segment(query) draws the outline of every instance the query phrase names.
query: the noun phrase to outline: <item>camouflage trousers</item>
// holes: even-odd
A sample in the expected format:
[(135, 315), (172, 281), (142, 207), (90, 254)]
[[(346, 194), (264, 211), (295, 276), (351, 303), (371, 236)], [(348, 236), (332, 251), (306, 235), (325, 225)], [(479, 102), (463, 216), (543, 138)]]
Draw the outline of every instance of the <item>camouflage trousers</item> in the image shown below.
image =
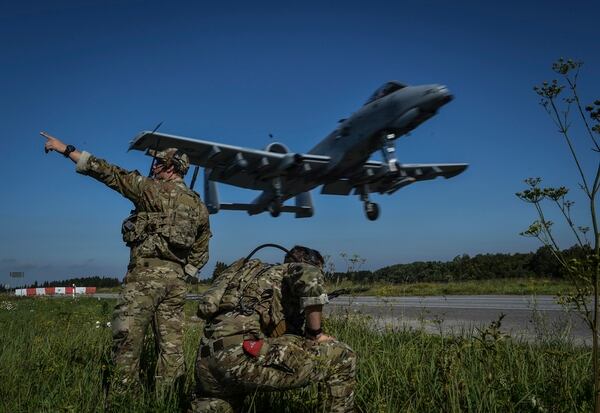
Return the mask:
[(153, 259), (142, 261), (129, 268), (123, 287), (113, 314), (112, 325), (113, 344), (112, 357), (115, 369), (111, 383), (112, 387), (111, 392), (126, 389), (139, 390), (140, 386), (139, 376), (140, 360), (145, 334), (149, 325), (152, 325), (158, 357), (155, 375), (156, 390), (167, 388), (185, 374), (183, 347), (183, 308), (187, 291), (183, 270), (180, 265), (164, 260)]
[(315, 382), (323, 383), (327, 390), (325, 401), (325, 411), (334, 412), (353, 412), (356, 362), (356, 356), (352, 349), (342, 342), (334, 341), (318, 344), (295, 335), (286, 335), (276, 338), (265, 339), (259, 357), (254, 357), (246, 354), (240, 344), (223, 350), (203, 359), (198, 352), (195, 373), (199, 395), (193, 400), (190, 412), (211, 412), (227, 413), (240, 411), (244, 396), (259, 391), (279, 391), (303, 387)]

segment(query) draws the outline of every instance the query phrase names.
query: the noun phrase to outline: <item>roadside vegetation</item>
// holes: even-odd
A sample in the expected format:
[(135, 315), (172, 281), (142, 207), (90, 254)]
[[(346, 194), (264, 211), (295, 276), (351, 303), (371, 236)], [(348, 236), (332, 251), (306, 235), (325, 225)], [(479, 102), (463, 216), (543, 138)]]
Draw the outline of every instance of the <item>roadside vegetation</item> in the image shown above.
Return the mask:
[(331, 292), (340, 289), (345, 290), (344, 295), (389, 297), (396, 296), (428, 296), (451, 295), (554, 295), (567, 292), (573, 288), (566, 280), (547, 278), (533, 278), (526, 278), (478, 280), (449, 282), (433, 282), (393, 283), (378, 282), (363, 284), (350, 281), (343, 281), (339, 283), (331, 282), (327, 283), (327, 291)]
[[(328, 293), (340, 289), (346, 290), (343, 295), (366, 296), (423, 296), (446, 295), (558, 295), (571, 291), (572, 285), (567, 281), (559, 278), (535, 277), (515, 278), (508, 279), (502, 278), (483, 280), (475, 280), (440, 282), (420, 282), (392, 283), (379, 281), (362, 283), (348, 280), (338, 281), (329, 279), (326, 284)], [(189, 291), (193, 294), (201, 294), (209, 288), (210, 284), (205, 283), (190, 284)], [(98, 288), (97, 293), (119, 293), (120, 287), (112, 287)]]
[[(552, 255), (554, 264), (559, 266), (565, 278), (569, 280), (573, 288), (560, 296), (561, 303), (568, 307), (576, 308), (587, 324), (592, 334), (592, 357), (594, 384), (594, 413), (600, 413), (600, 225), (596, 208), (597, 195), (600, 190), (600, 162), (597, 155), (600, 150), (600, 99), (584, 101), (590, 98), (582, 92), (580, 74), (584, 62), (561, 57), (552, 64), (553, 79), (534, 86), (533, 90), (540, 98), (539, 102), (557, 129), (557, 134), (564, 143), (563, 149), (572, 161), (571, 166), (579, 177), (577, 187), (584, 195), (584, 216), (577, 215), (569, 188), (559, 181), (559, 186), (542, 186), (542, 177), (525, 178), (526, 189), (515, 194), (518, 198), (532, 206), (538, 216), (521, 235), (537, 239)], [(576, 242), (575, 247), (581, 252), (575, 256), (565, 254), (554, 230), (555, 223), (551, 218), (556, 215)], [(556, 168), (556, 160), (549, 158), (543, 150), (534, 155)]]
[[(353, 347), (359, 356), (356, 402), (358, 411), (367, 412), (499, 412), (589, 412), (591, 408), (593, 389), (590, 349), (559, 339), (553, 334), (541, 335), (537, 342), (523, 342), (504, 335), (499, 321), (475, 333), (462, 336), (431, 335), (420, 329), (404, 330), (374, 329), (370, 317), (354, 314), (326, 320), (326, 330)], [(97, 300), (92, 298), (64, 299), (1, 297), (0, 306), (0, 412), (90, 412), (103, 411), (102, 377), (108, 367), (111, 340), (108, 325), (115, 300)], [(246, 399), (246, 411), (316, 412), (318, 404), (316, 385), (304, 390), (258, 395)], [(149, 389), (142, 397), (126, 399), (112, 407), (113, 411), (142, 412), (178, 412), (185, 401), (157, 399)], [(186, 394), (193, 392), (193, 363), (202, 325), (194, 315), (194, 303), (186, 304), (185, 345), (187, 368)], [(153, 351), (152, 340), (148, 338), (144, 351), (144, 381), (151, 386)]]

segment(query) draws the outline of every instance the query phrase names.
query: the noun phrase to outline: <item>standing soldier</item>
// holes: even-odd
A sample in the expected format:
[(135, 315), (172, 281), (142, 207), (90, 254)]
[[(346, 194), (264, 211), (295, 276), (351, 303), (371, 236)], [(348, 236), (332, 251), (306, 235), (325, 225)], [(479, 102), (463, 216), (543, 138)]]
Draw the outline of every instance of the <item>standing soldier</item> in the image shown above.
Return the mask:
[(210, 233), (207, 209), (197, 195), (185, 185), (183, 178), (189, 167), (188, 155), (174, 148), (152, 153), (155, 157), (151, 178), (142, 176), (136, 171), (130, 172), (96, 157), (85, 151), (81, 152), (44, 132), (40, 134), (46, 138), (45, 151), (56, 151), (76, 163), (76, 171), (100, 181), (133, 202), (135, 208), (122, 225), (123, 238), (130, 250), (130, 259), (123, 287), (113, 314), (112, 330), (113, 338), (112, 356), (115, 367), (111, 391), (140, 390), (139, 373), (140, 358), (147, 326), (152, 323), (158, 358), (155, 376), (157, 388), (165, 389), (180, 382), (185, 372), (183, 348), (183, 308), (187, 290), (185, 277), (195, 276), (208, 260), (208, 246)]
[(212, 286), (200, 299), (198, 313), (206, 322), (197, 357), (195, 375), (199, 390), (189, 411), (196, 412), (232, 413), (240, 411), (245, 396), (258, 391), (270, 391), (300, 388), (315, 382), (322, 383), (327, 390), (324, 411), (344, 413), (353, 412), (356, 360), (355, 354), (349, 346), (324, 333), (321, 328), (322, 306), (329, 300), (325, 291), (322, 271), (323, 259), (317, 251), (297, 245), (287, 253), (283, 265), (267, 265), (258, 260), (240, 259), (219, 275)]

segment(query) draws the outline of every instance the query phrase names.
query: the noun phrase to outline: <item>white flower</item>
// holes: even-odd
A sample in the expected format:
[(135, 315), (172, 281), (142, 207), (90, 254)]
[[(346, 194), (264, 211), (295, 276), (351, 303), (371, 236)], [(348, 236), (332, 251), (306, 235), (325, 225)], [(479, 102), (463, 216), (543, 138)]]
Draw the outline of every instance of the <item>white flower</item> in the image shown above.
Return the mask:
[(8, 301), (2, 301), (0, 304), (0, 309), (4, 310), (11, 311), (16, 309), (16, 305)]
[(109, 328), (111, 327), (111, 322), (110, 321), (106, 323), (106, 327)]

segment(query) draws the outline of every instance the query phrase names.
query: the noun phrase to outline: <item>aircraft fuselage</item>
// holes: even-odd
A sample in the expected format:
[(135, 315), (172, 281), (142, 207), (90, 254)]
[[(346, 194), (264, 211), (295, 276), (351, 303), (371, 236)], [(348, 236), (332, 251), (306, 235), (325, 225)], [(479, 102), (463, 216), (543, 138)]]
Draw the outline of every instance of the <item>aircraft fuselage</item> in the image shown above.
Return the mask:
[(445, 86), (433, 84), (418, 86), (407, 86), (369, 102), (348, 118), (341, 121), (336, 129), (307, 153), (330, 156), (332, 160), (328, 172), (332, 179), (336, 179), (347, 174), (364, 163), (372, 153), (382, 148), (383, 141), (387, 135), (394, 134), (392, 139), (396, 139), (412, 130), (435, 114), (439, 108), (450, 101), (453, 97)]

